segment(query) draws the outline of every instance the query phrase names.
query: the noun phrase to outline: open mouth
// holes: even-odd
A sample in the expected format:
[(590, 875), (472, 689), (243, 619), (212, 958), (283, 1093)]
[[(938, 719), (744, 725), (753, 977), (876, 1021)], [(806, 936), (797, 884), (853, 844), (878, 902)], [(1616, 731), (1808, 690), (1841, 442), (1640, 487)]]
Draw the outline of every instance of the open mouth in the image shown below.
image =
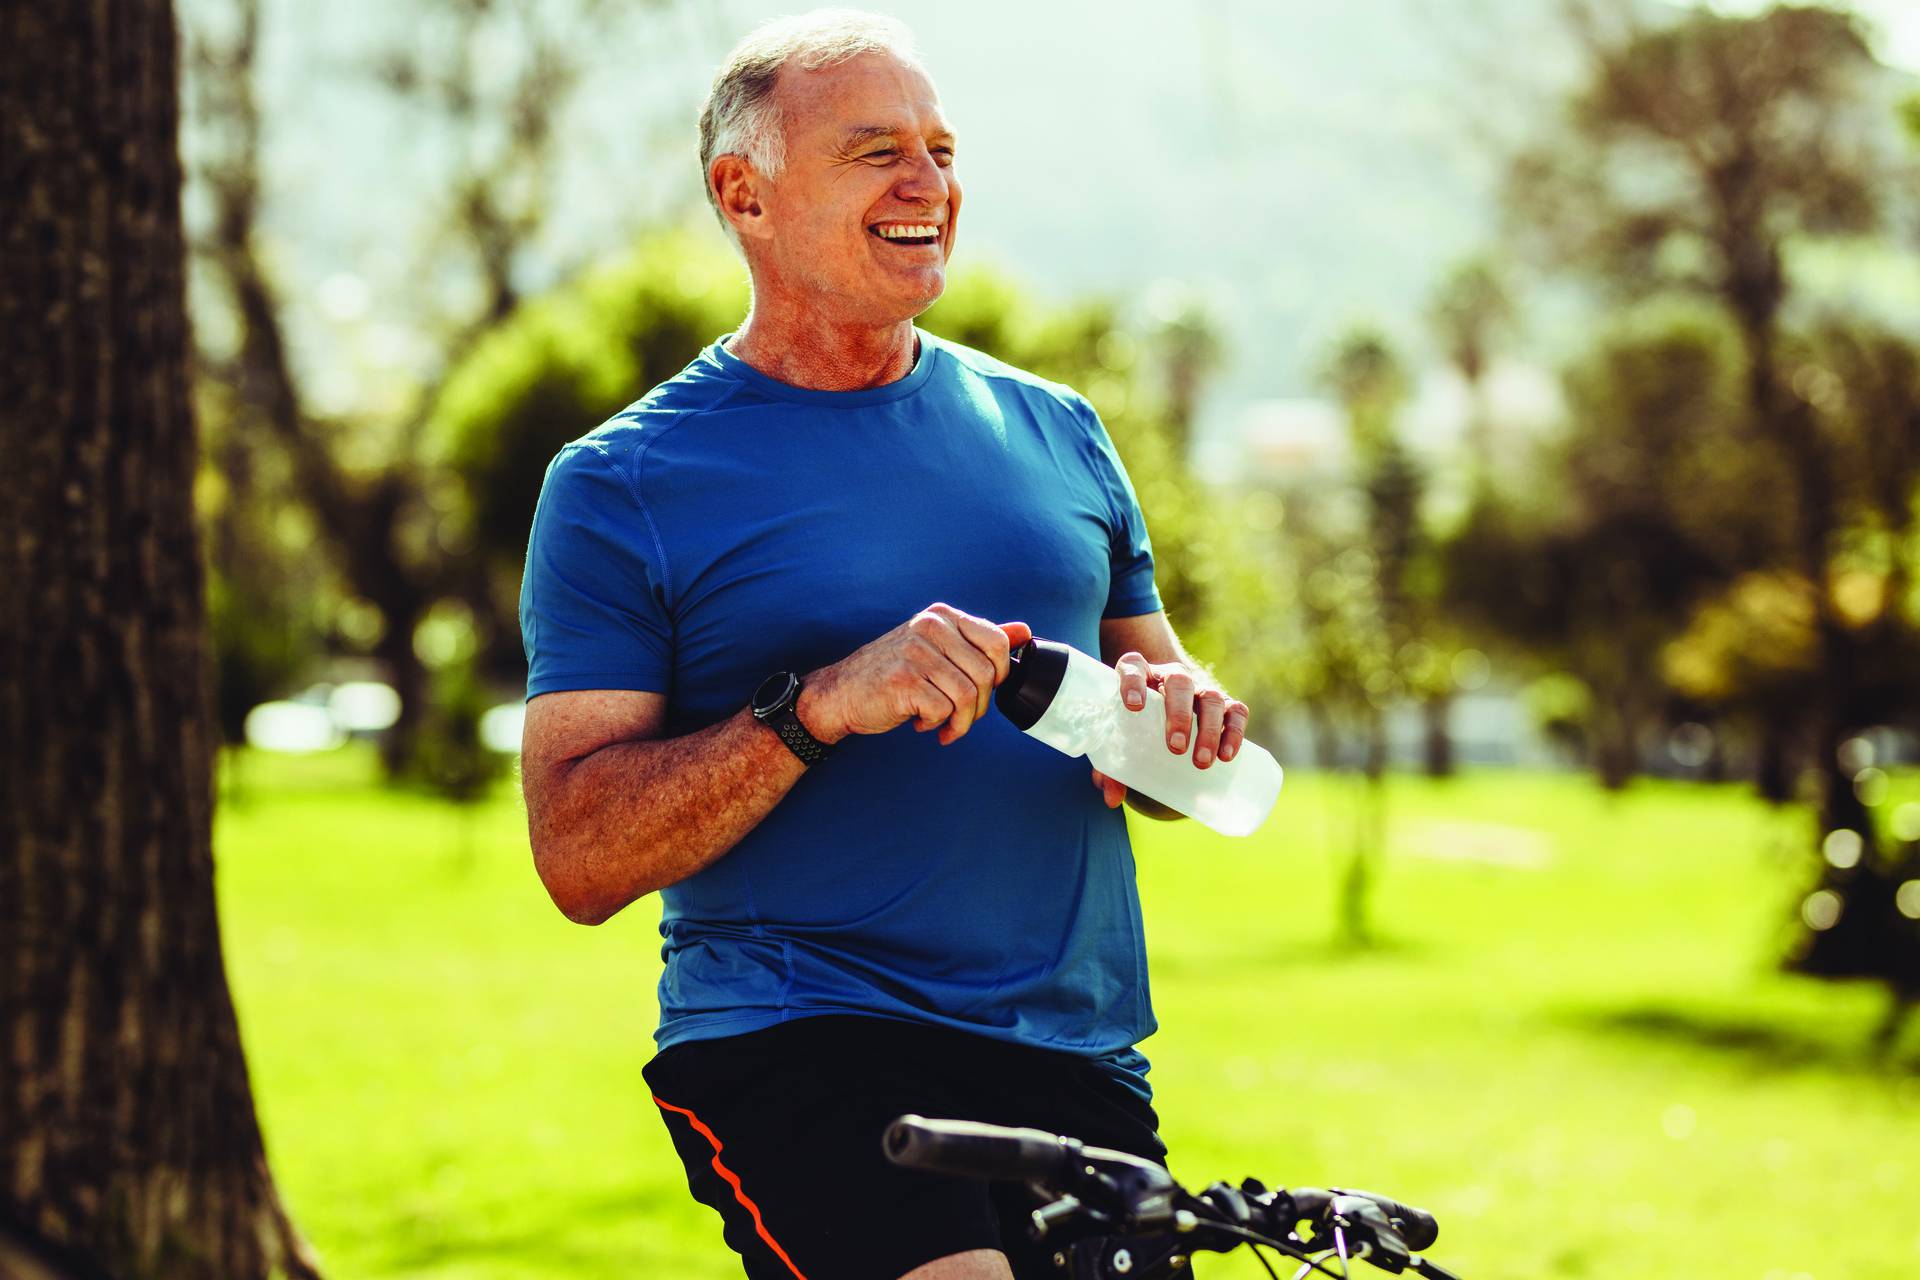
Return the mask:
[(867, 227), (869, 234), (889, 244), (904, 246), (930, 246), (939, 244), (941, 227), (936, 224), (878, 223)]

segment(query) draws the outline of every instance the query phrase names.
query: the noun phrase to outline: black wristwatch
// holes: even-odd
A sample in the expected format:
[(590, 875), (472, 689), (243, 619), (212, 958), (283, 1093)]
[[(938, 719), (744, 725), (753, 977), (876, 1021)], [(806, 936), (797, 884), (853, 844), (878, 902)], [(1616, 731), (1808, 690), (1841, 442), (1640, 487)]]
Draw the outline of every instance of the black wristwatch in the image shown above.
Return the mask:
[(811, 735), (800, 721), (795, 710), (803, 685), (798, 676), (790, 671), (779, 671), (767, 677), (754, 694), (750, 706), (755, 718), (775, 731), (788, 748), (806, 765), (811, 766), (823, 759), (833, 750), (832, 745), (820, 741)]

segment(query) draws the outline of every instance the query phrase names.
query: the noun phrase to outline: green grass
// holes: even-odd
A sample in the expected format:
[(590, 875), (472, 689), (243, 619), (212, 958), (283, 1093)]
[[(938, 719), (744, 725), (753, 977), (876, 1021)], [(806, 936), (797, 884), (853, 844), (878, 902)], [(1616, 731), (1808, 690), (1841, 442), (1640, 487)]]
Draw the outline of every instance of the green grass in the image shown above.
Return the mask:
[[(1343, 837), (1358, 804), (1354, 784), (1300, 774), (1262, 835), (1231, 842), (1189, 824), (1134, 823), (1161, 1032), (1146, 1044), (1176, 1176), (1369, 1186), (1434, 1209), (1444, 1226), (1434, 1257), (1467, 1277), (1689, 1277), (1770, 1280), (1920, 1273), (1920, 1047), (1913, 1027), (1891, 1066), (1868, 1057), (1880, 992), (1783, 977), (1769, 965), (1805, 870), (1806, 817), (1769, 811), (1738, 789), (1646, 783), (1610, 798), (1577, 777), (1483, 773), (1444, 786), (1405, 778), (1391, 784), (1392, 844), (1373, 900), (1378, 945), (1358, 952), (1331, 944)], [(510, 787), (468, 813), (371, 787), (371, 759), (351, 751), (304, 761), (250, 757), (241, 800), (222, 804), (216, 841), (227, 955), (273, 1165), (284, 1196), (335, 1277), (737, 1277), (709, 1211), (692, 1203), (638, 1071), (650, 1052), (658, 962), (657, 905), (642, 902), (598, 930), (569, 925), (550, 905), (530, 866), (520, 806)], [(1207, 1261), (1210, 1280), (1266, 1274), (1240, 1255)]]

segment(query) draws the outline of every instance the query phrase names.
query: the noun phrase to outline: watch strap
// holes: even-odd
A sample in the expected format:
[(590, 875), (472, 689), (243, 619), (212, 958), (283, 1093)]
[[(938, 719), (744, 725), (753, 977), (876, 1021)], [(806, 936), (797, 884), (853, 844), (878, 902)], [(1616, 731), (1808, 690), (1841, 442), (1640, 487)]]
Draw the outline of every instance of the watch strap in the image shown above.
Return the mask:
[(832, 750), (832, 746), (815, 738), (808, 732), (791, 707), (785, 707), (762, 721), (772, 728), (791, 751), (805, 764), (810, 766), (825, 758)]
[[(769, 677), (755, 697), (752, 714), (763, 724), (774, 730), (784, 744), (805, 764), (810, 766), (825, 758), (832, 750), (832, 745), (818, 740), (804, 727), (797, 714), (797, 700), (804, 687), (798, 677), (789, 672), (781, 672)], [(776, 680), (784, 680), (786, 687), (771, 706), (761, 706), (766, 686)]]

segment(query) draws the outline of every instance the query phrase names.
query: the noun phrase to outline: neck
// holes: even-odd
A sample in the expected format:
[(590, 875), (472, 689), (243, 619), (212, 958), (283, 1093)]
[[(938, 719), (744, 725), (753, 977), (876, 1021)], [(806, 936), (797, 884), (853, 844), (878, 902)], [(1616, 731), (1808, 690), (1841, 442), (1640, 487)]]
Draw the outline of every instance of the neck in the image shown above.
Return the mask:
[(730, 353), (770, 377), (797, 387), (833, 391), (854, 391), (886, 385), (906, 377), (914, 367), (917, 343), (911, 319), (875, 327), (832, 323), (798, 309), (771, 308), (756, 297), (745, 321), (725, 346)]

